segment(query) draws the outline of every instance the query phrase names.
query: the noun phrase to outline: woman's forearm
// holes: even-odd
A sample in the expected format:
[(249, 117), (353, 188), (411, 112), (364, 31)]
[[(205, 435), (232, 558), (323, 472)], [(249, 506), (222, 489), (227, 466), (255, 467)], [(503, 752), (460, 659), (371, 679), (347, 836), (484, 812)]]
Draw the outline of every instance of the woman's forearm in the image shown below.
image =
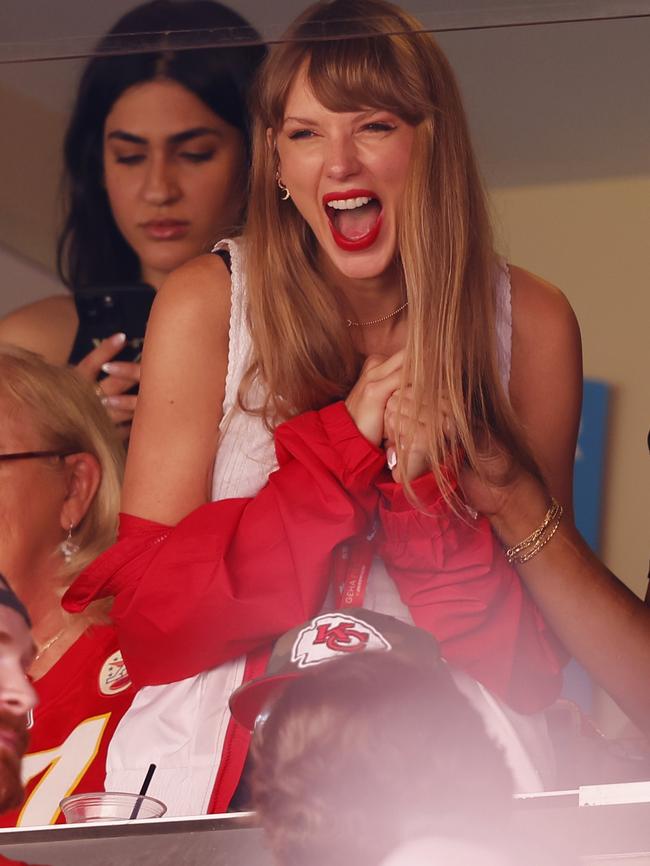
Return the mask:
[[(593, 553), (571, 522), (566, 517), (561, 520), (554, 537), (527, 562), (516, 564), (521, 578), (548, 621), (568, 650), (612, 697), (639, 727), (650, 734), (650, 611)], [(499, 510), (490, 516), (493, 528), (506, 548), (515, 545), (542, 523), (549, 503), (545, 489), (534, 478), (526, 477), (516, 483), (509, 495), (501, 497)]]

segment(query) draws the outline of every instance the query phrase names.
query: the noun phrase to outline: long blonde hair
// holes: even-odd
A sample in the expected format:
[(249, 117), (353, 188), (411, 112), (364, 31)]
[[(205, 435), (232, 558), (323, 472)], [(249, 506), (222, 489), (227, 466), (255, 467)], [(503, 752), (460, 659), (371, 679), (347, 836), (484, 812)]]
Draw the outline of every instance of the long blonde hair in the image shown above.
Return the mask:
[(101, 479), (96, 493), (84, 517), (75, 529), (74, 540), (79, 549), (66, 564), (62, 559), (58, 575), (61, 590), (115, 540), (125, 455), (124, 448), (117, 436), (114, 426), (91, 385), (80, 378), (72, 368), (50, 364), (37, 354), (14, 346), (0, 344), (0, 395), (8, 400), (11, 405), (25, 410), (42, 439), (44, 448), (62, 452), (84, 452), (95, 456), (101, 468)]
[[(408, 308), (406, 354), (402, 383), (411, 383), (416, 404), (427, 419), (430, 463), (444, 495), (453, 505), (455, 500), (444, 464), (458, 470), (462, 454), (478, 468), (477, 444), (493, 434), (528, 467), (532, 462), (500, 382), (495, 341), (495, 283), (498, 271), (484, 191), (473, 153), (459, 90), (449, 63), (435, 41), (412, 16), (383, 0), (336, 0), (314, 4), (294, 22), (281, 44), (274, 47), (261, 71), (254, 105), (253, 164), (248, 224), (245, 233), (250, 322), (255, 360), (242, 387), (241, 403), (253, 372), (258, 374), (269, 389), (264, 411), (268, 421), (323, 406), (346, 395), (358, 376), (359, 364), (339, 298), (317, 270), (315, 237), (293, 203), (280, 201), (276, 184), (277, 154), (270, 140), (282, 127), (287, 96), (298, 70), (303, 68), (314, 95), (330, 111), (351, 111), (370, 106), (391, 111), (415, 127), (415, 139), (398, 222), (398, 253)], [(448, 398), (455, 429), (452, 449), (438, 407), (442, 396)], [(408, 455), (410, 436), (402, 444), (404, 460)]]

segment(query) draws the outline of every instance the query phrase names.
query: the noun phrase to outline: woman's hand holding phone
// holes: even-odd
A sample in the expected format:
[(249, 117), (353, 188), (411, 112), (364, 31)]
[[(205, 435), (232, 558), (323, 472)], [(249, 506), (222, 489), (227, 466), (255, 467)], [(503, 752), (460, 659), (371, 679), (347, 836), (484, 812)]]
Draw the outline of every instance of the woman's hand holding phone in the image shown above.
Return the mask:
[[(140, 382), (140, 364), (136, 362), (115, 361), (111, 360), (121, 352), (125, 345), (126, 335), (122, 333), (117, 333), (105, 339), (79, 362), (76, 368), (82, 377), (91, 382), (96, 383), (96, 388), (109, 415), (115, 424), (121, 437), (128, 439), (137, 401), (137, 395), (124, 393)], [(108, 374), (100, 380), (101, 373)]]

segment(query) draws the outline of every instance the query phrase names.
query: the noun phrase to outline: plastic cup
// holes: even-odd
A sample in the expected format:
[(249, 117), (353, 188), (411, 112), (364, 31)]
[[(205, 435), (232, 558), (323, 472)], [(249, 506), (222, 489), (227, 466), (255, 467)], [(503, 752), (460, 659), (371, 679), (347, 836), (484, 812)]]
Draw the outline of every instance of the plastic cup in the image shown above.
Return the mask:
[(73, 795), (65, 798), (59, 804), (67, 823), (104, 822), (130, 820), (137, 806), (136, 820), (158, 818), (165, 814), (167, 807), (163, 802), (149, 796), (132, 793), (112, 792), (93, 792)]

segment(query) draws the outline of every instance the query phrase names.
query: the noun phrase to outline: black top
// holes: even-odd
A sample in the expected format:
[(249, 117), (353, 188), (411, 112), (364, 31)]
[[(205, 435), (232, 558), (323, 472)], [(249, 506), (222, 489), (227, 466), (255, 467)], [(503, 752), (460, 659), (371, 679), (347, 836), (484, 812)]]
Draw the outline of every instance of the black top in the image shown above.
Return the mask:
[[(114, 360), (127, 361), (140, 361), (147, 320), (156, 291), (149, 285), (143, 283), (132, 285), (98, 287), (76, 291), (73, 295), (79, 321), (78, 328), (68, 362), (74, 365), (80, 361), (104, 339), (118, 332), (124, 332), (127, 336), (127, 342), (125, 347)], [(228, 250), (215, 250), (214, 254), (222, 259), (231, 273), (231, 257)]]
[(225, 249), (220, 249), (218, 250), (213, 250), (213, 254), (219, 256), (224, 262), (227, 268), (229, 273), (232, 273), (231, 258), (230, 252)]
[(146, 325), (155, 294), (155, 290), (146, 284), (102, 287), (76, 292), (73, 296), (77, 311), (79, 324), (69, 359), (69, 364), (76, 364), (104, 339), (118, 332), (124, 332), (127, 336), (127, 344), (114, 360), (133, 361), (140, 360)]

